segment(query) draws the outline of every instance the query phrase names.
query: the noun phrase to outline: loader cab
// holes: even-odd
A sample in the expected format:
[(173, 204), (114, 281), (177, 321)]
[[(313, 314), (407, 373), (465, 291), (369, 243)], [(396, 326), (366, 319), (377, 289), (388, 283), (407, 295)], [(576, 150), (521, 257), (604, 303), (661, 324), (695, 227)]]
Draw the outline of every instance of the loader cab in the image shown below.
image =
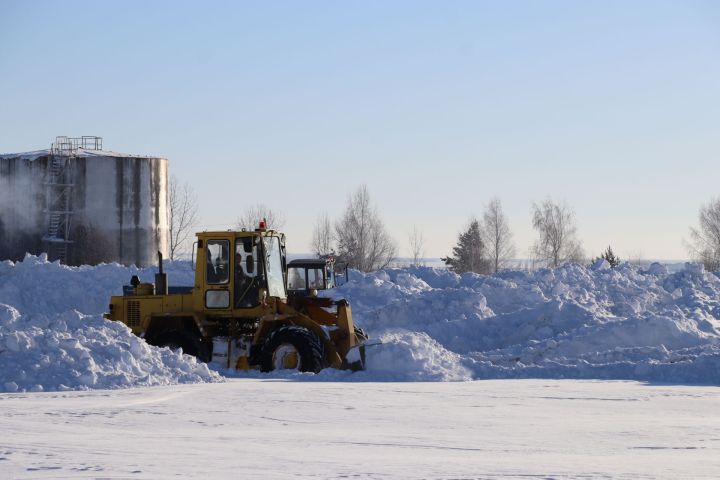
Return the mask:
[(287, 267), (288, 273), (288, 292), (290, 296), (307, 296), (313, 290), (323, 290), (335, 287), (335, 283), (334, 262), (330, 259), (297, 259), (289, 262)]
[(195, 272), (195, 286), (203, 292), (202, 298), (203, 304), (197, 306), (208, 312), (221, 313), (239, 309), (251, 309), (261, 306), (269, 297), (286, 300), (285, 276), (286, 260), (284, 234), (259, 229), (251, 232), (204, 232), (197, 234), (197, 262)]

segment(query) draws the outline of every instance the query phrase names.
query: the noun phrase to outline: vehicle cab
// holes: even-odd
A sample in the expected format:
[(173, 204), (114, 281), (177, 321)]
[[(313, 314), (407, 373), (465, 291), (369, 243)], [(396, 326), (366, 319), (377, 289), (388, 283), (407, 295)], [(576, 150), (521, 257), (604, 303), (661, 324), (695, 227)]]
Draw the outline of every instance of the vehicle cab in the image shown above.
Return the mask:
[(197, 234), (196, 257), (197, 264), (195, 285), (203, 290), (202, 300), (203, 304), (196, 306), (208, 313), (258, 308), (269, 298), (283, 300), (287, 298), (285, 271), (286, 267), (286, 260), (284, 235), (259, 229), (253, 232), (204, 232)]
[(291, 296), (307, 296), (314, 290), (318, 291), (336, 287), (335, 281), (334, 262), (333, 258), (321, 258), (319, 259), (298, 259), (290, 261), (287, 265), (288, 293)]

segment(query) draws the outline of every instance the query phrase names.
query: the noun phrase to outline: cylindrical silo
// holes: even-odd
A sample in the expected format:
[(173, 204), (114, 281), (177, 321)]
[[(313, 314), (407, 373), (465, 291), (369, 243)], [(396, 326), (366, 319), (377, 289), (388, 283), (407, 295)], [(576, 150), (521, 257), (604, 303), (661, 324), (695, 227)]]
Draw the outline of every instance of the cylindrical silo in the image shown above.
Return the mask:
[(167, 253), (168, 235), (168, 160), (160, 157), (123, 154), (100, 149), (101, 141), (98, 137), (67, 138), (60, 136), (51, 149), (25, 153), (0, 155), (0, 259), (19, 260), (28, 252), (35, 254), (47, 251), (51, 259), (58, 259), (69, 264), (91, 264), (114, 261), (142, 266), (154, 263), (158, 250)]

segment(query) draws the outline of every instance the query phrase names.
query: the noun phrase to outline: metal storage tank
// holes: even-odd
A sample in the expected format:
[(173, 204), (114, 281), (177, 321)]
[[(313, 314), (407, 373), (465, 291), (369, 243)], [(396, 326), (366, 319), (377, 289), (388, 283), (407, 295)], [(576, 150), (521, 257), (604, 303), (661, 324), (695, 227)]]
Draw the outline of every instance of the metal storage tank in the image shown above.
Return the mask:
[(21, 260), (27, 252), (35, 254), (47, 252), (50, 259), (74, 265), (116, 261), (128, 265), (145, 266), (154, 263), (158, 250), (166, 254), (169, 235), (168, 200), (168, 160), (157, 157), (116, 153), (102, 149), (102, 137), (58, 137), (49, 150), (0, 155), (0, 259)]

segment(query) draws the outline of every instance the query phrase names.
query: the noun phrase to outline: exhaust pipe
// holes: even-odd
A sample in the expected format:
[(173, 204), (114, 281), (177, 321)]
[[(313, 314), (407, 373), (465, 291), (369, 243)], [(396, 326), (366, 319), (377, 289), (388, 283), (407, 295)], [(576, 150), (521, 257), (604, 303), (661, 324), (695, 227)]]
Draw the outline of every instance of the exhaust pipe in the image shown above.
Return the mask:
[(162, 253), (158, 250), (159, 266), (159, 273), (155, 274), (155, 295), (168, 295), (168, 287), (167, 274), (163, 272), (163, 258)]

